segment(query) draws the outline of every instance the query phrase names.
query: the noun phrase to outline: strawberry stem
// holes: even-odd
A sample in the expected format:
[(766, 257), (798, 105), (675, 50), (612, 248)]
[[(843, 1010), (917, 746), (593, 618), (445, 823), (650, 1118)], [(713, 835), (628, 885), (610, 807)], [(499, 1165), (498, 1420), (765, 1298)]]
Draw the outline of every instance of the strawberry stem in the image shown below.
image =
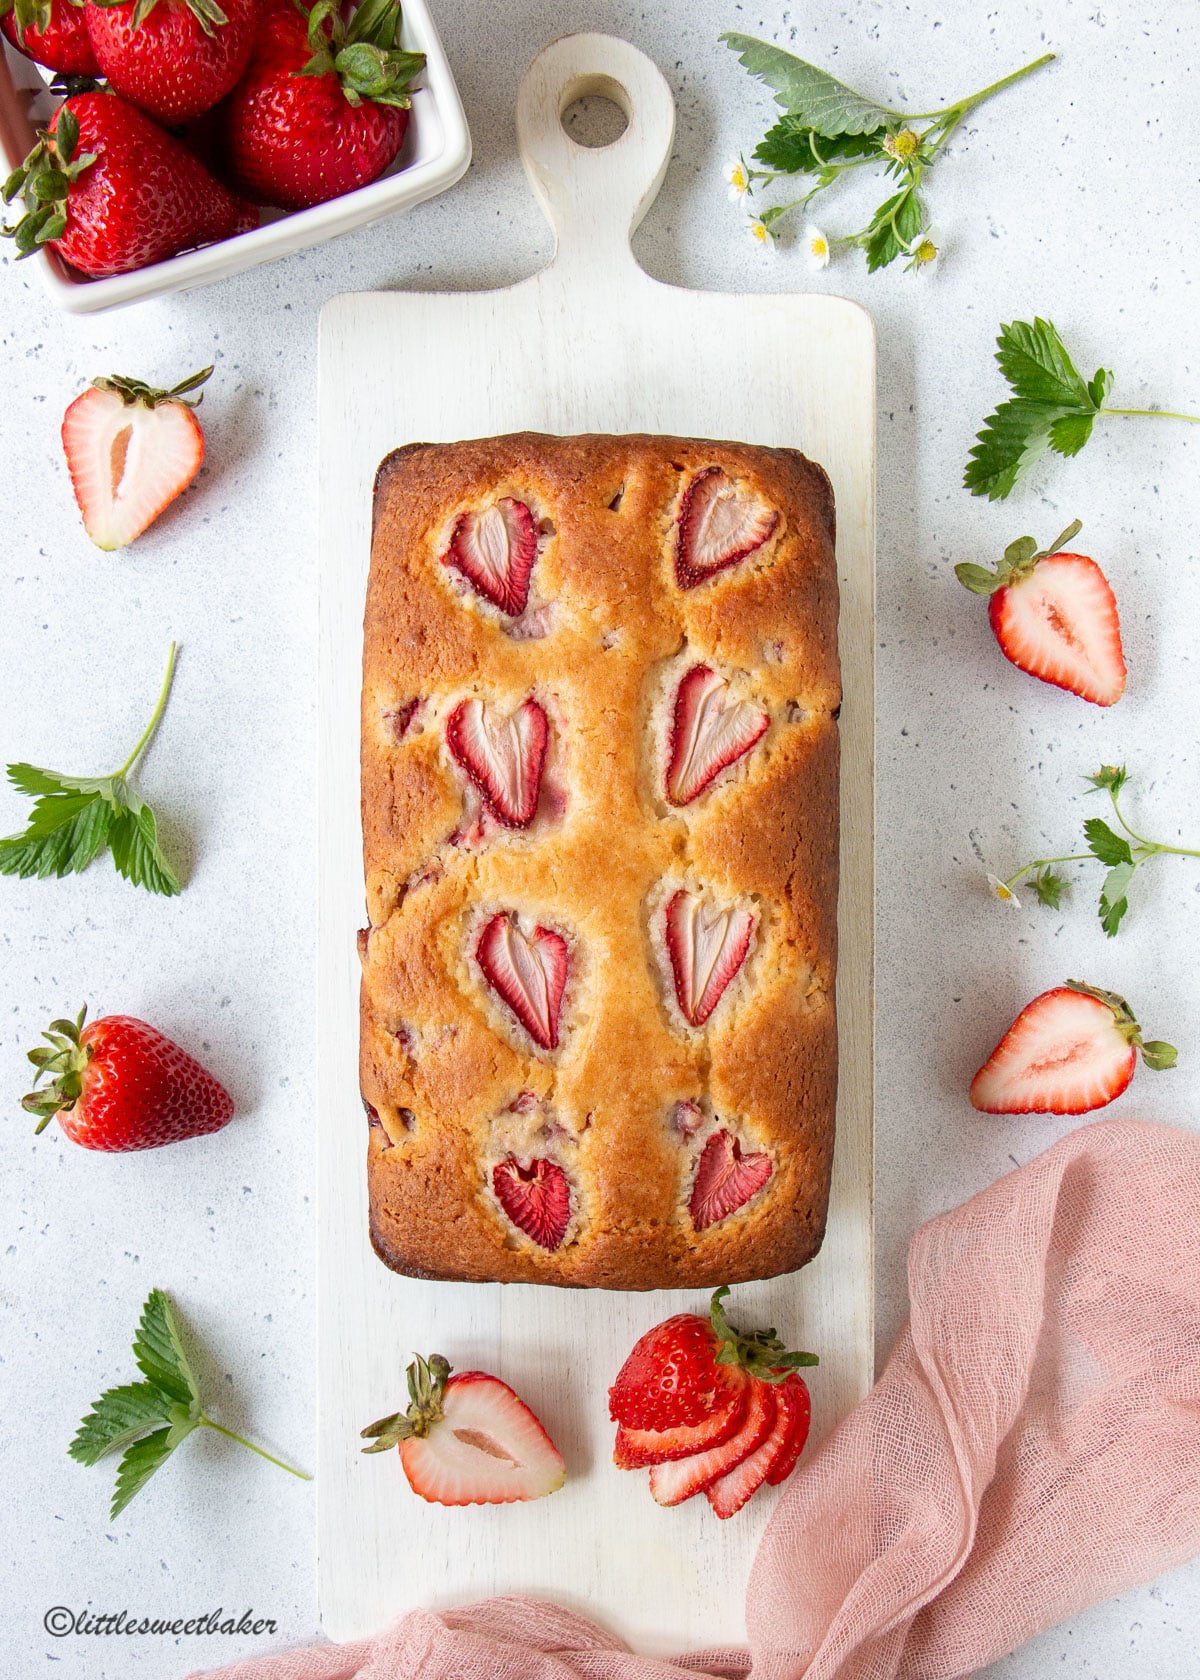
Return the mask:
[(201, 1414), (198, 1423), (247, 1448), (261, 1458), (301, 1480), (308, 1481), (312, 1479), (310, 1474), (302, 1471), (273, 1456), (244, 1437)]
[(162, 686), (154, 712), (150, 720), (130, 755), (120, 769), (114, 773), (113, 780), (125, 777), (147, 747), (162, 718), (172, 686), (177, 656), (177, 644), (172, 642)]
[(1160, 408), (1133, 408), (1105, 406), (1098, 410), (1099, 415), (1106, 416), (1160, 417), (1185, 421), (1191, 423), (1200, 423), (1200, 415), (1168, 410)]

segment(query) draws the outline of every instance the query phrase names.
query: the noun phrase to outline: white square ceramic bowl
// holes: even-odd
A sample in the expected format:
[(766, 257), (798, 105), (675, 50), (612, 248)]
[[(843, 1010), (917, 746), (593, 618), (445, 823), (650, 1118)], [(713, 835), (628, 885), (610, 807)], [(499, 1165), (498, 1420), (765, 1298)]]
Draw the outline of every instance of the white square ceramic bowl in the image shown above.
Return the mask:
[[(53, 303), (71, 313), (90, 313), (199, 286), (367, 225), (431, 197), (456, 183), (470, 166), (471, 140), (461, 99), (425, 0), (404, 0), (404, 47), (427, 54), (427, 66), (414, 93), (411, 119), (399, 157), (385, 176), (376, 182), (324, 204), (289, 214), (266, 212), (273, 218), (251, 232), (172, 258), (132, 273), (101, 279), (86, 279), (48, 250), (25, 260), (36, 264)], [(33, 145), (35, 127), (45, 122), (54, 107), (36, 68), (0, 39), (0, 154), (6, 162), (0, 177), (16, 167)]]

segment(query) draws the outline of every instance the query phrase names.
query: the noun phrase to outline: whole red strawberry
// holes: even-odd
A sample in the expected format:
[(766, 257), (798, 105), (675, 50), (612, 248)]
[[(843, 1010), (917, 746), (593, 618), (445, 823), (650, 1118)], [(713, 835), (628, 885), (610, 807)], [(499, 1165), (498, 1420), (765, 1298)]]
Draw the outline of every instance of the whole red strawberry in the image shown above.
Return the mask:
[(148, 266), (187, 249), (242, 233), (257, 224), (257, 211), (233, 197), (186, 148), (130, 103), (110, 91), (77, 94), (63, 103), (21, 167), (10, 176), (3, 189), (4, 203), (23, 202), (24, 214), (2, 233), (14, 238), (19, 257), (49, 244), (82, 273), (95, 277), (118, 274)]
[(259, 0), (86, 0), (86, 27), (95, 57), (111, 88), (163, 123), (174, 125), (187, 122), (211, 109), (233, 89), (247, 66), (254, 42)]
[(87, 31), (82, 0), (0, 0), (0, 29), (17, 50), (44, 67), (65, 74), (94, 75), (99, 73)]
[[(66, 1136), (88, 1149), (124, 1152), (155, 1147), (217, 1131), (230, 1122), (234, 1104), (226, 1090), (193, 1057), (154, 1028), (130, 1016), (106, 1016), (84, 1027), (85, 1010), (74, 1020), (56, 1019), (45, 1035), (49, 1045), (28, 1053), (38, 1070), (34, 1090), (22, 1099), (22, 1108), (39, 1116), (38, 1134), (57, 1112)], [(37, 1089), (43, 1077), (52, 1083)]]
[(395, 161), (407, 128), (410, 100), (407, 86), (424, 65), (424, 55), (400, 50), (401, 8), (398, 0), (366, 0), (354, 10), (348, 25), (334, 0), (319, 0), (307, 14), (274, 7), (262, 19), (248, 71), (223, 108), (225, 168), (238, 190), (254, 201), (294, 210), (324, 202), (375, 180)]

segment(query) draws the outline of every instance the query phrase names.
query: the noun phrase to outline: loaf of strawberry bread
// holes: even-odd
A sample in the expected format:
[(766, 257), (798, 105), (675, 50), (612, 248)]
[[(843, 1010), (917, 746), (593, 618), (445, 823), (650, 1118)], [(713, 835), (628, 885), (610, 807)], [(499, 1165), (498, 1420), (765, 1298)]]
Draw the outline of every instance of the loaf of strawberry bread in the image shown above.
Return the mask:
[(832, 494), (825, 472), (795, 451), (651, 436), (525, 436), (399, 449), (378, 470), (365, 629), (362, 729), (362, 813), (369, 926), (361, 936), (361, 1089), (369, 1117), (370, 1228), (380, 1258), (410, 1276), (640, 1289), (705, 1286), (776, 1275), (808, 1262), (822, 1243), (829, 1192), (837, 1071), (834, 993), (838, 843), (838, 603)]

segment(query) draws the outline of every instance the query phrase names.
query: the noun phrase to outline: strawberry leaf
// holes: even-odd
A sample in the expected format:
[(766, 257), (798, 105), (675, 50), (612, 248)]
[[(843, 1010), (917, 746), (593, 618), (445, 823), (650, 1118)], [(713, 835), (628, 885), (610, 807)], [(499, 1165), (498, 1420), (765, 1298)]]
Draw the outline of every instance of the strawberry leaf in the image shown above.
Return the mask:
[(821, 69), (766, 42), (731, 31), (720, 36), (750, 74), (765, 82), (775, 93), (776, 102), (791, 114), (800, 118), (819, 135), (831, 137), (846, 134), (863, 134), (892, 126), (902, 114), (862, 96)]
[(137, 1441), (126, 1450), (120, 1464), (110, 1510), (110, 1520), (114, 1521), (168, 1458), (174, 1449), (169, 1428), (163, 1427)]
[(1109, 870), (1102, 885), (1099, 903), (1099, 915), (1102, 927), (1108, 937), (1114, 937), (1128, 909), (1127, 888), (1137, 866), (1132, 862), (1118, 864)]
[(119, 813), (112, 823), (109, 833), (109, 845), (114, 865), (119, 874), (133, 883), (161, 896), (176, 896), (181, 892), (181, 886), (158, 843), (155, 817), (149, 806), (142, 804), (136, 809), (130, 808)]
[(1062, 417), (1063, 409), (1045, 402), (1019, 398), (1002, 402), (985, 421), (969, 456), (963, 483), (974, 495), (986, 495), (989, 500), (1004, 500), (1048, 448), (1053, 424)]
[(818, 136), (815, 130), (798, 116), (784, 115), (767, 133), (754, 151), (754, 159), (781, 173), (818, 174), (834, 166), (881, 152), (886, 130), (880, 129), (861, 134), (843, 134), (835, 136)]
[(1094, 426), (1095, 416), (1090, 413), (1066, 413), (1052, 422), (1049, 434), (1049, 447), (1065, 458), (1078, 454), (1090, 439)]
[(1092, 406), (1088, 391), (1054, 325), (1036, 316), (1032, 323), (1018, 322), (1002, 325), (997, 342), (996, 359), (1015, 396), (1068, 408)]
[(1111, 867), (1124, 864), (1133, 864), (1132, 854), (1128, 842), (1113, 831), (1103, 819), (1094, 817), (1085, 821), (1084, 828), (1089, 850), (1103, 863)]
[(171, 1402), (156, 1386), (147, 1381), (113, 1388), (104, 1392), (81, 1423), (68, 1451), (76, 1462), (90, 1466), (112, 1452), (123, 1449), (132, 1441), (154, 1426), (168, 1422)]
[(1143, 1062), (1151, 1069), (1157, 1071), (1169, 1070), (1177, 1065), (1178, 1053), (1175, 1047), (1164, 1041), (1149, 1041), (1141, 1046)]
[(199, 1408), (199, 1392), (184, 1352), (177, 1322), (168, 1296), (161, 1289), (154, 1289), (145, 1303), (133, 1346), (134, 1360), (148, 1381), (173, 1401)]
[(915, 187), (910, 185), (886, 201), (876, 211), (862, 240), (866, 253), (868, 270), (872, 272), (889, 264), (902, 255), (908, 254), (924, 223), (924, 213)]

